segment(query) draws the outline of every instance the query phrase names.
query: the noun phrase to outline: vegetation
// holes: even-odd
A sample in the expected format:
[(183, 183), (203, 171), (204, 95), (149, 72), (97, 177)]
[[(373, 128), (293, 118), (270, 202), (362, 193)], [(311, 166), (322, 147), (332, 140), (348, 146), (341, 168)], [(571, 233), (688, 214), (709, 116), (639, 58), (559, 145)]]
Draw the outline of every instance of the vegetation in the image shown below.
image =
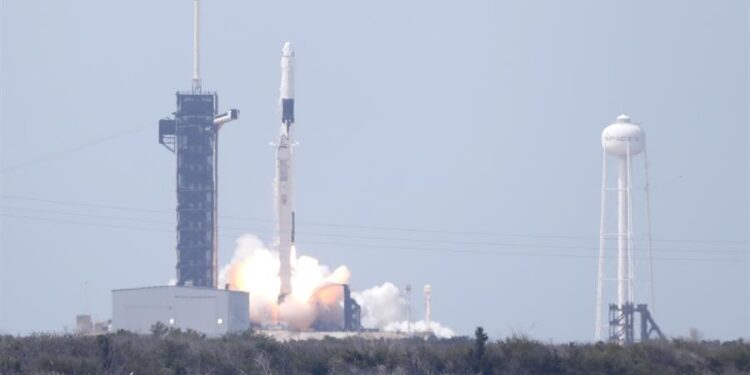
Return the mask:
[(250, 332), (211, 339), (194, 332), (183, 332), (156, 325), (149, 336), (124, 332), (92, 337), (37, 335), (25, 337), (0, 336), (0, 374), (269, 374), (671, 374), (750, 374), (750, 345), (741, 340), (728, 342), (674, 340), (670, 342), (651, 342), (624, 347), (613, 344), (546, 344), (519, 337), (490, 342), (483, 328), (477, 328), (474, 338), (463, 337), (443, 340), (404, 339), (392, 340), (371, 340), (358, 338), (313, 340), (282, 343)]

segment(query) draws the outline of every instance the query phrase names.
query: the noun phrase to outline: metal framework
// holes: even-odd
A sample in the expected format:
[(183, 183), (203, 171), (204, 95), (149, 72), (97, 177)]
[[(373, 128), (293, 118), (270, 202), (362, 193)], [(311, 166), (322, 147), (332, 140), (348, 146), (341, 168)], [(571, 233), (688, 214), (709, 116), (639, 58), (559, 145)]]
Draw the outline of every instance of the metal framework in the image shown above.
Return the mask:
[(177, 109), (174, 119), (160, 120), (160, 143), (175, 153), (177, 158), (176, 179), (177, 207), (177, 285), (184, 286), (216, 287), (217, 283), (217, 172), (218, 128), (215, 124), (217, 97), (215, 93), (191, 93), (177, 93)]
[(344, 331), (358, 331), (362, 329), (361, 322), (361, 308), (359, 304), (351, 297), (351, 293), (350, 288), (348, 284), (344, 284)]
[(639, 314), (639, 322), (640, 342), (650, 341), (655, 334), (660, 339), (665, 339), (665, 337), (651, 315), (646, 304), (641, 304), (625, 303), (621, 307), (616, 304), (609, 304), (609, 341), (613, 342), (622, 343), (627, 345), (635, 343), (636, 314)]
[[(358, 331), (362, 330), (361, 321), (361, 307), (351, 296), (351, 291), (348, 284), (331, 283), (320, 286), (314, 290), (308, 302), (317, 306), (318, 311), (318, 315), (311, 325), (311, 328), (316, 331)], [(322, 303), (319, 296), (331, 293), (338, 293), (341, 292), (342, 304), (334, 304)]]
[(177, 110), (174, 114), (174, 118), (166, 118), (159, 121), (159, 142), (176, 155), (177, 235), (177, 259), (176, 269), (178, 286), (217, 287), (217, 254), (218, 244), (217, 221), (217, 186), (218, 132), (222, 125), (238, 118), (239, 111), (234, 109), (224, 114), (218, 115), (218, 97), (216, 93), (202, 91), (200, 72), (200, 42), (199, 33), (200, 7), (199, 0), (194, 0), (194, 35), (192, 92), (177, 92)]

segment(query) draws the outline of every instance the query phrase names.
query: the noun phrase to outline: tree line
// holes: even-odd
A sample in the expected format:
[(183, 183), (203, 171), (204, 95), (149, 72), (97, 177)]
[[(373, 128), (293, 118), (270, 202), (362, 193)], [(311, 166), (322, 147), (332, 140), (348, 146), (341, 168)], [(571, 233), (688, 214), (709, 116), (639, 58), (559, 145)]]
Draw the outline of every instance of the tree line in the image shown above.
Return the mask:
[(750, 374), (750, 346), (741, 340), (728, 342), (683, 340), (655, 341), (625, 346), (604, 342), (585, 344), (581, 343), (551, 344), (516, 336), (490, 341), (483, 329), (478, 327), (473, 337), (459, 337), (448, 339), (377, 339), (351, 338), (279, 342), (251, 331), (212, 338), (191, 331), (187, 332), (156, 325), (150, 335), (139, 335), (123, 331), (97, 336), (83, 336), (38, 334), (22, 337), (0, 335), (0, 374), (168, 374), (181, 375), (204, 374), (533, 374), (680, 374)]

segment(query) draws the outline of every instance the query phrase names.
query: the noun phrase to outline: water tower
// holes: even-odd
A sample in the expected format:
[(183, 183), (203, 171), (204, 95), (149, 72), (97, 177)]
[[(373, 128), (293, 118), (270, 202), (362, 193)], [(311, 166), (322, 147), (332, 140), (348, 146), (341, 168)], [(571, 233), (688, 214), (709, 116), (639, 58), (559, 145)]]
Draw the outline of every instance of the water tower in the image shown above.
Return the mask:
[[(601, 340), (603, 297), (603, 281), (613, 279), (616, 283), (616, 303), (609, 303), (609, 340), (625, 344), (635, 342), (636, 313), (640, 315), (641, 340), (646, 340), (653, 332), (661, 336), (661, 332), (652, 319), (646, 304), (636, 304), (634, 260), (632, 178), (634, 169), (632, 160), (641, 153), (645, 168), (641, 171), (645, 177), (646, 207), (646, 217), (650, 219), (649, 211), (648, 182), (646, 156), (646, 140), (644, 131), (626, 115), (619, 115), (614, 123), (605, 128), (602, 134), (603, 166), (599, 256), (598, 267), (596, 326), (595, 337), (597, 341)], [(607, 244), (615, 241), (616, 278), (605, 278), (605, 258), (609, 258)], [(616, 228), (607, 228), (607, 205), (611, 191), (617, 194)], [(615, 158), (617, 183), (615, 187), (608, 187), (608, 161)], [(651, 254), (650, 228), (646, 232), (649, 258)], [(652, 276), (649, 276), (649, 285), (653, 287)], [(649, 261), (649, 274), (652, 265)], [(653, 291), (651, 291), (652, 301), (653, 306)]]

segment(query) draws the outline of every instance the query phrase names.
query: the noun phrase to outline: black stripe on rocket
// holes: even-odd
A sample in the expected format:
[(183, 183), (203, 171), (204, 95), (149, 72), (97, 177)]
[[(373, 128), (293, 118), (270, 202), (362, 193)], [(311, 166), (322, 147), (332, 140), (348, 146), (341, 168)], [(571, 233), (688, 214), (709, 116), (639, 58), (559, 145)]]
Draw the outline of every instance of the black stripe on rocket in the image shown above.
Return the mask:
[(293, 97), (288, 99), (282, 99), (282, 122), (285, 124), (289, 124), (294, 123), (294, 101)]

